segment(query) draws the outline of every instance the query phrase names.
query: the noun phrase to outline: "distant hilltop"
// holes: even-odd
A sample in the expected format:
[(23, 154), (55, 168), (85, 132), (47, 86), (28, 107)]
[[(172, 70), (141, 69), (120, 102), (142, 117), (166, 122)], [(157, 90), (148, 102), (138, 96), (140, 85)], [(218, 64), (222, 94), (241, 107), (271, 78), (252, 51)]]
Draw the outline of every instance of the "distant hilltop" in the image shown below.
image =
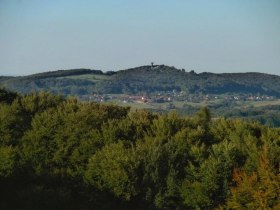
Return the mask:
[(18, 77), (0, 77), (0, 85), (17, 92), (25, 94), (34, 91), (49, 91), (66, 95), (76, 95), (78, 96), (96, 94), (128, 94), (151, 93), (165, 91), (183, 91), (189, 94), (232, 94), (236, 93), (241, 94), (259, 94), (280, 97), (280, 76), (261, 73), (227, 73), (217, 74), (205, 72), (197, 74), (194, 70), (188, 71), (164, 65), (156, 65), (152, 64), (123, 70), (104, 72), (100, 70), (84, 69), (59, 70)]

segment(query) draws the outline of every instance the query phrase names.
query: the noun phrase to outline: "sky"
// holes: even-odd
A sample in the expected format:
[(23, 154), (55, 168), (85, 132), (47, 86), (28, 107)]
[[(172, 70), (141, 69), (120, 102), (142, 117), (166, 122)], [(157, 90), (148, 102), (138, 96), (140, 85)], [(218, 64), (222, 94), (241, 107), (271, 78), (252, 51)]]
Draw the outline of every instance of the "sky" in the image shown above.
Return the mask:
[(0, 75), (26, 75), (41, 72), (62, 69), (84, 68), (99, 69), (104, 71), (125, 69), (150, 64), (151, 62), (182, 68), (188, 71), (221, 73), (222, 72), (260, 72), (280, 75), (280, 0), (275, 0), (0, 0)]

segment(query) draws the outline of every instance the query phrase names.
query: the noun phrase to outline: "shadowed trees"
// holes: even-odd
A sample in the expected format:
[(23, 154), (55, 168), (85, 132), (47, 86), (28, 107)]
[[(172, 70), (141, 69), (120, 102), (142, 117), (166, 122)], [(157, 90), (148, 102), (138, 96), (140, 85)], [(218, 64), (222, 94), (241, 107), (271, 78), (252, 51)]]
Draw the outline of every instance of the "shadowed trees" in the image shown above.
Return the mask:
[(212, 119), (208, 108), (203, 108), (194, 116), (185, 118), (172, 111), (166, 115), (150, 113), (144, 110), (131, 111), (128, 107), (123, 107), (93, 103), (81, 103), (72, 98), (67, 99), (47, 93), (35, 93), (25, 96), (16, 96), (12, 101), (0, 103), (0, 208), (7, 209), (94, 209), (147, 209), (151, 210), (174, 209), (180, 210), (189, 209), (213, 209), (217, 208), (232, 209), (279, 209), (279, 193), (280, 129), (262, 126), (256, 123), (239, 120)]

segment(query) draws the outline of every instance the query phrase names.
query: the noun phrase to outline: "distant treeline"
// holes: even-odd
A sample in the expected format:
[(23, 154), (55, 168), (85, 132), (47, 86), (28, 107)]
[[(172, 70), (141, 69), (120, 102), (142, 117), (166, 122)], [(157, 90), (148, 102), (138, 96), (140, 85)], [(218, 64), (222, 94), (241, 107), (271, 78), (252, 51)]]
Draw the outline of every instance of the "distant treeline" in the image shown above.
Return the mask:
[[(155, 66), (143, 66), (120, 71), (111, 71), (103, 73), (99, 70), (82, 69), (62, 70), (42, 73), (21, 77), (4, 77), (0, 78), (0, 84), (12, 90), (22, 93), (28, 93), (34, 91), (50, 91), (67, 95), (72, 95), (81, 96), (95, 93), (104, 94), (139, 94), (144, 92), (149, 93), (153, 93), (159, 91), (183, 91), (192, 94), (259, 94), (280, 97), (280, 76), (258, 73), (247, 73), (225, 74), (202, 73), (198, 74), (193, 71), (187, 72), (183, 69), (178, 69), (163, 65)], [(93, 77), (103, 75), (103, 79), (94, 80)], [(88, 75), (88, 77), (80, 78), (81, 75)], [(90, 85), (83, 85), (86, 83), (90, 83)], [(74, 91), (78, 89), (82, 91)]]
[(0, 94), (0, 209), (43, 209), (85, 209), (123, 210), (138, 209), (156, 210), (214, 209), (280, 209), (280, 176), (279, 172), (280, 154), (280, 129), (263, 126), (259, 124), (240, 120), (211, 119), (211, 114), (207, 108), (202, 108), (195, 116), (184, 118), (173, 112), (164, 115), (152, 113), (142, 110), (132, 111), (127, 107), (79, 102), (75, 98), (65, 99), (64, 97), (42, 92), (23, 96), (1, 89)]
[(52, 77), (63, 77), (79, 75), (90, 74), (94, 74), (98, 75), (100, 74), (111, 75), (115, 73), (111, 71), (109, 71), (104, 73), (100, 70), (84, 69), (73, 69), (69, 70), (61, 70), (45, 72), (31, 75), (27, 76), (27, 78), (32, 79), (44, 79)]
[[(269, 105), (257, 107), (253, 106), (249, 107), (244, 107), (239, 105), (234, 102), (220, 102), (222, 103), (212, 104), (208, 106), (208, 107), (211, 112), (213, 117), (215, 118), (238, 119), (240, 119), (248, 121), (252, 121), (260, 123), (260, 124), (272, 127), (280, 127), (280, 105)], [(171, 102), (170, 104), (170, 108), (165, 110), (148, 109), (149, 111), (154, 112), (163, 113), (167, 113), (171, 111), (175, 111), (182, 116), (189, 116), (193, 115), (199, 111), (200, 107), (186, 104), (179, 108), (173, 107)]]

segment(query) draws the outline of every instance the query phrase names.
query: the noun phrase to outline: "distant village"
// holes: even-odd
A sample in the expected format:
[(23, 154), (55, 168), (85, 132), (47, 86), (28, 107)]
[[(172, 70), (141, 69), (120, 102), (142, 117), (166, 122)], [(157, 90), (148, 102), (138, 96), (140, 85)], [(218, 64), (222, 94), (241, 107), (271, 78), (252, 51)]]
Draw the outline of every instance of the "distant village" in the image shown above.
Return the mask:
[(232, 95), (224, 94), (226, 95), (204, 94), (188, 94), (184, 91), (178, 92), (175, 90), (171, 91), (163, 92), (148, 93), (144, 93), (136, 95), (128, 94), (94, 94), (85, 96), (81, 99), (97, 102), (101, 102), (116, 101), (123, 103), (146, 103), (150, 104), (159, 103), (174, 102), (176, 101), (181, 102), (185, 102), (198, 103), (210, 101), (223, 101), (227, 102), (232, 101), (270, 101), (278, 99), (274, 96), (255, 94), (257, 95), (247, 94), (249, 95), (243, 94), (238, 95), (236, 94)]

